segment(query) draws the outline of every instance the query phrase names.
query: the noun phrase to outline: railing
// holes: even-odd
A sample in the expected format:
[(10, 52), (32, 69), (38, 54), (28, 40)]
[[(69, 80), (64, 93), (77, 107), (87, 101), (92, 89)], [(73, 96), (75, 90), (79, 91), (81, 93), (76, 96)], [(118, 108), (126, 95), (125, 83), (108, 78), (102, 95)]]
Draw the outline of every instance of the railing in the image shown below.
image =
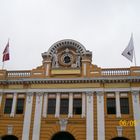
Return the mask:
[(31, 71), (7, 71), (7, 77), (10, 78), (17, 78), (22, 77), (20, 78), (25, 77), (30, 77), (31, 75)]
[(102, 69), (101, 71), (101, 75), (104, 76), (126, 76), (130, 75), (130, 69), (126, 68), (116, 68), (118, 69), (112, 68), (113, 69), (106, 68), (108, 69)]

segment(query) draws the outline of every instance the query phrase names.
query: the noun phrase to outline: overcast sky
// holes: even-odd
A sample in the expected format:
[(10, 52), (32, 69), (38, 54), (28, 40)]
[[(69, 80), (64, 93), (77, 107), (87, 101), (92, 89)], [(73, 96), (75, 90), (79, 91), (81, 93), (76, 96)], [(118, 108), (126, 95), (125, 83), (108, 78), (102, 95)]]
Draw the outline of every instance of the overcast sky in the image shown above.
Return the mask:
[[(9, 70), (15, 70), (32, 69), (38, 66), (42, 65), (42, 60), (41, 53), (47, 51), (51, 45), (60, 40), (65, 39), (73, 39), (79, 42), (84, 45), (86, 49), (92, 51), (93, 55), (92, 63), (104, 68), (107, 67), (129, 67), (135, 65), (121, 55), (122, 52), (128, 44), (132, 31), (134, 36), (134, 43), (136, 55), (137, 63), (140, 67), (140, 0), (0, 0), (0, 59), (2, 60), (2, 53), (4, 49), (7, 42), (8, 38), (10, 38), (10, 61), (5, 62), (5, 68)], [(2, 67), (2, 61), (0, 63), (0, 67)]]

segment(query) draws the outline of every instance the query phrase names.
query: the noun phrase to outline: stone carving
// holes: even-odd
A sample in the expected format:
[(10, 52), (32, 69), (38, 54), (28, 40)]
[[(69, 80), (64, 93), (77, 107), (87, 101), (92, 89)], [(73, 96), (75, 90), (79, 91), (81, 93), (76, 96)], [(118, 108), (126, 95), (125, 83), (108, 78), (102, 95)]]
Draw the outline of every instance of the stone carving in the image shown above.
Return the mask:
[(80, 54), (77, 49), (76, 54), (77, 52), (76, 63), (76, 67), (80, 67), (81, 59)]
[(117, 131), (118, 137), (122, 137), (122, 130), (123, 132), (122, 126), (118, 126), (116, 127)]
[(58, 60), (58, 56), (57, 51), (55, 51), (52, 58), (52, 65), (53, 69), (55, 66), (56, 68), (59, 67)]
[(66, 129), (68, 121), (68, 120), (64, 118), (59, 120), (60, 128), (61, 131), (66, 131)]
[(7, 133), (8, 135), (12, 135), (13, 131), (13, 126), (12, 125), (8, 125), (7, 128)]

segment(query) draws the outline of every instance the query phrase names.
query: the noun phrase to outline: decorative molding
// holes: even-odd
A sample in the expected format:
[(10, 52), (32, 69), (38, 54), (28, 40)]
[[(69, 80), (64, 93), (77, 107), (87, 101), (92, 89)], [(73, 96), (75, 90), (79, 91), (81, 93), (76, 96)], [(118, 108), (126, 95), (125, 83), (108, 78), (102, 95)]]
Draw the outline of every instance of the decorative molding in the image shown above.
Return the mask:
[(139, 91), (134, 91), (133, 89), (132, 93), (134, 100), (135, 103), (139, 102), (139, 97), (138, 99), (139, 93)]
[(102, 99), (104, 95), (104, 92), (96, 92), (98, 97), (99, 103), (102, 103)]
[(122, 126), (116, 126), (117, 132), (118, 137), (122, 137), (122, 133), (123, 129)]
[(8, 135), (12, 135), (13, 133), (13, 125), (8, 125), (7, 128), (7, 133)]
[(86, 94), (88, 98), (86, 99), (88, 99), (87, 102), (90, 103), (91, 103), (93, 96), (92, 97), (93, 93), (89, 92), (86, 93)]
[[(104, 77), (100, 76), (102, 77), (97, 78), (99, 77), (89, 78), (85, 77), (79, 78), (64, 78), (66, 79), (62, 78), (61, 79), (59, 78), (51, 78), (51, 77), (46, 79), (34, 78), (36, 79), (32, 78), (24, 78), (20, 79), (6, 80), (0, 80), (0, 84), (5, 84), (3, 85), (10, 84), (40, 84), (53, 83), (51, 84), (56, 83), (80, 83), (78, 82), (83, 83), (126, 83), (127, 82), (131, 83), (136, 82), (136, 83), (140, 82), (140, 76), (132, 76), (120, 77), (122, 76), (118, 77), (109, 77), (111, 76)], [(87, 72), (84, 72), (84, 76), (86, 73)]]
[(31, 99), (33, 95), (33, 92), (28, 92), (26, 93), (28, 98), (26, 99), (28, 103), (31, 103)]
[(59, 118), (60, 130), (61, 131), (66, 131), (67, 126), (68, 122), (68, 119), (64, 118), (60, 119)]
[[(88, 88), (84, 87), (86, 88), (55, 88), (51, 89), (53, 88), (47, 88), (49, 89), (44, 88), (40, 89), (42, 88), (30, 89), (7, 89), (1, 90), (0, 88), (0, 92), (3, 91), (3, 94), (11, 93), (15, 92), (22, 93), (30, 94), (29, 95), (34, 93), (35, 92), (45, 92), (52, 93), (57, 92), (61, 93), (66, 92), (73, 92), (77, 93), (82, 92), (86, 92), (84, 93), (90, 92), (94, 93), (95, 92), (102, 92), (100, 91), (109, 92), (117, 92), (115, 91), (124, 92), (131, 92), (133, 89), (139, 92), (140, 91), (140, 87), (130, 88), (104, 88), (106, 89), (100, 88)], [(25, 92), (28, 90), (28, 93)]]

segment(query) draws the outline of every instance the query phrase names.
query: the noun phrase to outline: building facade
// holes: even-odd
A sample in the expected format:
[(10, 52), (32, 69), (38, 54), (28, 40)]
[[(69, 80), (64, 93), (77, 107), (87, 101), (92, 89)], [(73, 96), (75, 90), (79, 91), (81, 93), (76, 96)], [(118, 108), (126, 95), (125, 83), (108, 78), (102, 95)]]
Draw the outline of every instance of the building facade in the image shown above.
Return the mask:
[(100, 68), (92, 62), (92, 52), (88, 51), (82, 44), (74, 40), (66, 39), (57, 42), (52, 45), (47, 52), (42, 53), (42, 59), (43, 57), (42, 65), (34, 69), (30, 70), (11, 71), (5, 70), (0, 70), (0, 139), (3, 140), (140, 140), (140, 67), (120, 68)]

